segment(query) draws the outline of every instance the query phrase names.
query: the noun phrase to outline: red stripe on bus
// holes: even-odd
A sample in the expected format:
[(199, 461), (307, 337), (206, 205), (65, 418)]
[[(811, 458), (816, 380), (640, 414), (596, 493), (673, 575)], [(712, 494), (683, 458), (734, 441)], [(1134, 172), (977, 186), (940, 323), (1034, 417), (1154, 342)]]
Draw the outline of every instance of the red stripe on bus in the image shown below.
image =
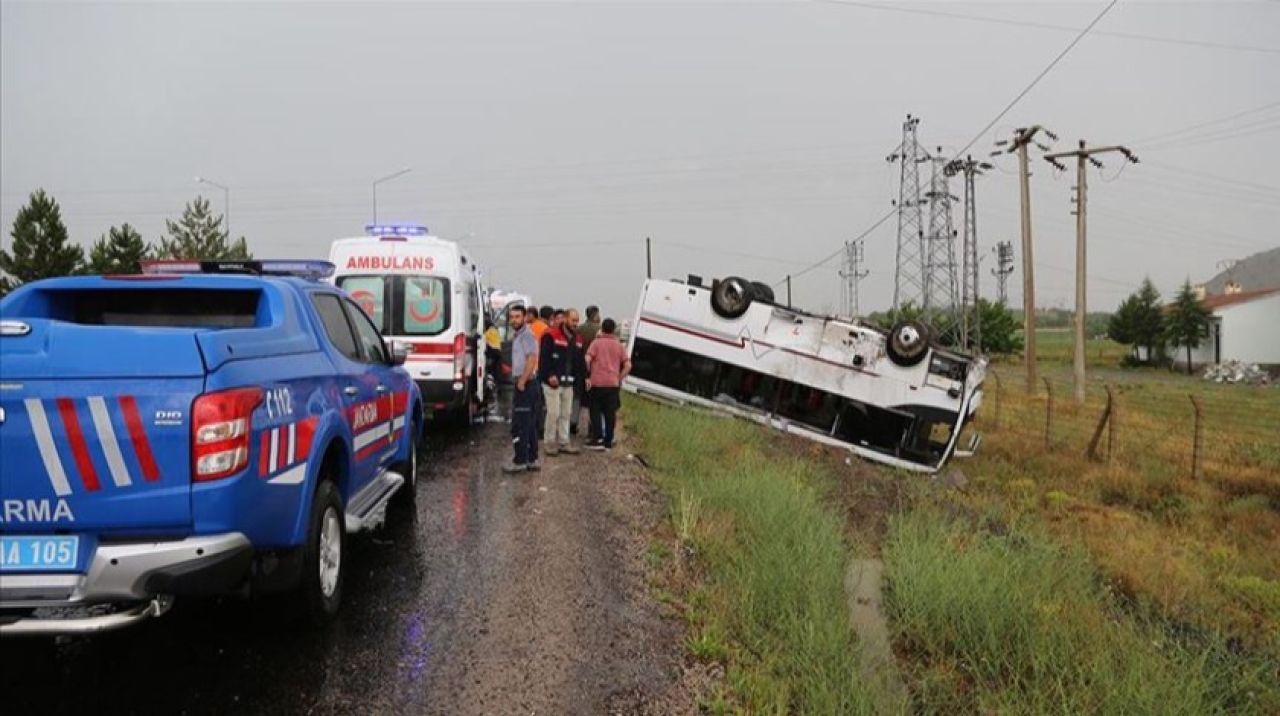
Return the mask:
[[(767, 348), (780, 350), (786, 353), (837, 367), (853, 370), (870, 375), (879, 375), (874, 372), (848, 364), (822, 358), (815, 355), (776, 345), (755, 339), (751, 339), (754, 344)], [(639, 321), (649, 323), (692, 336), (743, 349), (746, 339), (742, 338), (736, 343), (717, 337), (646, 317), (642, 317)]]
[(100, 485), (76, 412), (74, 401), (69, 398), (58, 398), (56, 402), (70, 442), (78, 471), (86, 489), (96, 491), (100, 489)]
[(743, 348), (745, 345), (745, 340), (741, 338), (736, 342), (703, 333), (679, 326), (654, 319), (646, 317), (641, 317), (640, 321), (652, 324), (672, 330), (737, 348)]
[(146, 434), (135, 400), (133, 396), (125, 395), (118, 399), (132, 443), (142, 471), (144, 479), (148, 481), (155, 481), (159, 479), (159, 471)]

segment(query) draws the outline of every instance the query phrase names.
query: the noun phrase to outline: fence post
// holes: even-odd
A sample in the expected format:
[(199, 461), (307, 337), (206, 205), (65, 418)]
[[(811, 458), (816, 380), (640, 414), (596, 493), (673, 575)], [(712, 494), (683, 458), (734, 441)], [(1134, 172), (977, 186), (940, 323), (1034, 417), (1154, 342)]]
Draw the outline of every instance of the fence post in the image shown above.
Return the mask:
[[(1098, 460), (1097, 450), (1104, 427), (1112, 427), (1113, 407), (1110, 385), (1106, 386), (1107, 394), (1107, 402), (1101, 415), (1091, 439), (1086, 453), (1089, 460), (1094, 461)], [(1108, 438), (1108, 449), (1107, 462), (1110, 462), (1111, 439), (1113, 432), (1109, 429)]]
[(1053, 392), (1051, 384), (1048, 378), (1042, 378), (1047, 390), (1048, 398), (1046, 410), (1045, 433), (1045, 447), (1047, 451), (1051, 446), (1050, 438), (1051, 434), (1051, 421), (1053, 410)]
[(1192, 478), (1197, 481), (1201, 476), (1200, 464), (1201, 452), (1202, 424), (1202, 408), (1199, 400), (1193, 395), (1189, 395), (1194, 411), (1193, 438), (1192, 467)]
[(1118, 416), (1118, 407), (1115, 402), (1112, 387), (1106, 383), (1105, 387), (1107, 395), (1109, 416), (1108, 429), (1107, 458), (1106, 462), (1110, 466), (1114, 450), (1114, 441)]

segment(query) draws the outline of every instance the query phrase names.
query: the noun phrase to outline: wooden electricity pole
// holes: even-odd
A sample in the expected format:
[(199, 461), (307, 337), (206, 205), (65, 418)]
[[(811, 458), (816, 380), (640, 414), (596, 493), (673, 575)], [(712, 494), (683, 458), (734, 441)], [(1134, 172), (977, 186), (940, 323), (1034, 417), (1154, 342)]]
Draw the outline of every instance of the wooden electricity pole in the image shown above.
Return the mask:
[(1048, 154), (1044, 158), (1060, 170), (1065, 170), (1066, 166), (1058, 162), (1059, 158), (1074, 156), (1077, 160), (1076, 223), (1077, 230), (1076, 253), (1076, 265), (1073, 375), (1074, 400), (1082, 405), (1086, 398), (1086, 378), (1085, 327), (1087, 314), (1086, 295), (1087, 261), (1087, 163), (1101, 168), (1103, 164), (1092, 155), (1110, 152), (1121, 152), (1130, 162), (1137, 163), (1138, 159), (1130, 150), (1122, 146), (1110, 146), (1087, 148), (1084, 140), (1079, 140), (1078, 150)]
[[(1019, 159), (1023, 278), (1025, 390), (1027, 394), (1034, 394), (1036, 387), (1036, 353), (1034, 275), (1029, 179), (1028, 145), (1032, 143), (1037, 132), (1042, 132), (1053, 141), (1058, 137), (1048, 129), (1038, 125), (1016, 129), (1012, 140), (997, 141), (997, 146), (1005, 146), (1004, 153), (1016, 153)], [(1036, 143), (1043, 152), (1050, 148)], [(993, 155), (1001, 153), (998, 149)]]

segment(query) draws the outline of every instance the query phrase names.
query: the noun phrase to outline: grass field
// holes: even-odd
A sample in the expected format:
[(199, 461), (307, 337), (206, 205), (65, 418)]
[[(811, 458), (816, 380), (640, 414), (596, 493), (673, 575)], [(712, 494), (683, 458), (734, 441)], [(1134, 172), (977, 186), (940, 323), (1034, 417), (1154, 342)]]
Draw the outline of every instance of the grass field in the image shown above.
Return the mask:
[[(972, 509), (999, 515), (1004, 521), (1037, 523), (1057, 543), (1083, 549), (1118, 593), (1190, 629), (1209, 634), (1280, 663), (1280, 388), (1217, 384), (1163, 370), (1093, 367), (1086, 402), (1078, 406), (1070, 399), (1070, 369), (1049, 360), (1039, 364), (1057, 393), (1048, 446), (1045, 441), (1046, 394), (1025, 395), (1019, 366), (995, 366), (1002, 379), (998, 425), (992, 386), (976, 426), (984, 435), (985, 443), (977, 458), (963, 466), (973, 486), (961, 499)], [(1107, 400), (1103, 384), (1112, 385), (1117, 411), (1112, 459), (1091, 462), (1085, 454)], [(1192, 472), (1195, 413), (1191, 396), (1201, 405), (1200, 471)], [(1105, 459), (1106, 432), (1102, 433), (1099, 451)]]
[[(1092, 462), (1084, 454), (1106, 397), (1099, 381), (1083, 407), (1069, 401), (1070, 334), (1040, 364), (1057, 390), (1051, 445), (1043, 444), (1045, 395), (1023, 396), (1014, 365), (996, 365), (1004, 380), (1000, 426), (991, 424), (995, 406), (990, 394), (980, 416), (985, 442), (976, 459), (956, 463), (968, 476), (967, 488), (952, 491), (927, 478), (845, 463), (845, 454), (737, 422), (629, 400), (628, 419), (655, 460), (655, 477), (673, 500), (673, 538), (696, 546), (695, 565), (672, 589), (683, 595), (694, 632), (690, 653), (728, 665), (730, 690), (719, 707), (759, 712), (889, 712), (902, 707), (886, 692), (840, 678), (854, 668), (846, 655), (857, 645), (846, 620), (838, 575), (853, 554), (883, 558), (889, 585), (886, 600), (897, 660), (916, 712), (1085, 713), (1280, 713), (1280, 461), (1274, 437), (1280, 422), (1280, 390), (1210, 384), (1165, 372), (1097, 370), (1116, 390), (1119, 420), (1112, 462)], [(1190, 392), (1198, 395), (1216, 427), (1204, 427), (1204, 470), (1199, 480), (1189, 474)], [(1114, 366), (1124, 349), (1105, 344), (1090, 349)]]
[(691, 632), (688, 647), (693, 657), (725, 664), (729, 691), (704, 706), (714, 713), (744, 708), (761, 713), (872, 714), (903, 712), (888, 691), (879, 691), (855, 678), (856, 642), (847, 613), (843, 584), (848, 551), (838, 513), (824, 507), (812, 466), (796, 459), (779, 459), (765, 450), (754, 426), (631, 400), (627, 402), (627, 425), (640, 435), (657, 484), (671, 499), (671, 545), (658, 547), (656, 560), (675, 559), (662, 590), (681, 606)]

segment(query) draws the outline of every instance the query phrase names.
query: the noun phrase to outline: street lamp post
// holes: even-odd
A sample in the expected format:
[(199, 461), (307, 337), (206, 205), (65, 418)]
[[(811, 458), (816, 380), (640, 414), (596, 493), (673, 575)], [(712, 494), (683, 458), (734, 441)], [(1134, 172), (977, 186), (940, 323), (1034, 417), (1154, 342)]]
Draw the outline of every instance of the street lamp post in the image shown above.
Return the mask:
[(231, 241), (229, 203), (229, 187), (201, 176), (197, 176), (193, 179), (198, 183), (209, 185), (222, 190), (224, 194), (224, 229), (226, 233), (228, 241)]
[(377, 225), (377, 190), (378, 184), (388, 181), (403, 175), (411, 171), (410, 166), (377, 179), (372, 182), (372, 192), (373, 206), (372, 204), (373, 223)]

